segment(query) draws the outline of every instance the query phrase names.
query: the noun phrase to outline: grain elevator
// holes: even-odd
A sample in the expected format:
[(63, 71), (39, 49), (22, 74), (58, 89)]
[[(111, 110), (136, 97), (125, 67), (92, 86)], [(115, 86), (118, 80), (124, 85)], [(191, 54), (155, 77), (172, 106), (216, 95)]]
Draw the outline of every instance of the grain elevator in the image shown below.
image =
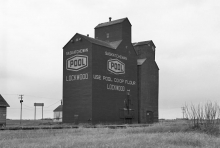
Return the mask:
[(159, 69), (155, 60), (155, 49), (156, 47), (151, 40), (142, 42), (132, 43), (131, 38), (131, 24), (128, 18), (113, 20), (110, 17), (108, 22), (98, 24), (95, 28), (95, 36), (94, 38), (77, 33), (71, 38), (63, 48), (63, 123), (70, 123), (113, 123), (117, 124), (122, 123), (152, 123), (158, 121), (158, 105), (159, 83)]

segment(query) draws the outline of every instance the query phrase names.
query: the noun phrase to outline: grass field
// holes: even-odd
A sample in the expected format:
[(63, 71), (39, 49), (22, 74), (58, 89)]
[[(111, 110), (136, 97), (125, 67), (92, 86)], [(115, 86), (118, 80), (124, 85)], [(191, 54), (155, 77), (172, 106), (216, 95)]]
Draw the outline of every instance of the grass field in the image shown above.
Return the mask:
[(27, 127), (38, 126), (53, 125), (59, 125), (59, 123), (54, 122), (51, 120), (22, 120), (20, 125), (20, 120), (7, 120), (6, 122), (6, 126), (9, 127), (18, 127), (23, 126)]
[[(193, 148), (197, 147), (202, 148), (220, 148), (220, 137), (208, 135), (204, 133), (199, 132), (190, 130), (185, 122), (168, 122), (166, 123), (158, 123), (148, 127), (133, 127), (121, 128), (115, 129), (105, 128), (104, 129), (102, 125), (96, 126), (100, 128), (84, 128), (83, 125), (79, 125), (79, 128), (73, 129), (67, 129), (27, 130), (4, 130), (0, 131), (0, 147), (15, 147), (28, 148), (35, 147), (39, 148), (46, 147), (80, 147), (88, 147), (93, 148), (102, 147), (131, 148), (135, 147), (148, 148)], [(26, 121), (27, 125), (25, 126), (31, 126)], [(14, 121), (11, 121), (11, 126), (13, 126), (12, 123)], [(39, 124), (42, 125), (41, 121)]]

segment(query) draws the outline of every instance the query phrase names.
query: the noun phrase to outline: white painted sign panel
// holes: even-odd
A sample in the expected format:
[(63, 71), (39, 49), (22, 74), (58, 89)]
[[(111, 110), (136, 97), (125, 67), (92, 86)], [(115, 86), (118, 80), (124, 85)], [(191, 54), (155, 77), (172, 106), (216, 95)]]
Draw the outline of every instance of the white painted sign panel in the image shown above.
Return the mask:
[(119, 60), (117, 59), (111, 59), (107, 61), (107, 67), (108, 71), (109, 71), (115, 74), (125, 74), (125, 64)]
[(66, 60), (66, 69), (72, 71), (78, 71), (83, 69), (87, 67), (88, 67), (88, 56), (84, 55), (76, 55), (72, 57), (71, 57)]

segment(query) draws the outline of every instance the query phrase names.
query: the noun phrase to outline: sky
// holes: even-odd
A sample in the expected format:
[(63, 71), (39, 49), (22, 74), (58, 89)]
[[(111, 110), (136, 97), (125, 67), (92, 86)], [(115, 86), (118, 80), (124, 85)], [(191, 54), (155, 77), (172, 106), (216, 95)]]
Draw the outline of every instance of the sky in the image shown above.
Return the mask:
[[(156, 61), (160, 69), (159, 74), (159, 118), (172, 119), (183, 117), (181, 108), (187, 104), (202, 104), (208, 101), (220, 103), (220, 46), (219, 42), (220, 36), (220, 1), (216, 0), (142, 0), (135, 1), (129, 0), (71, 0), (9, 0), (5, 1), (0, 1), (0, 93), (10, 105), (7, 109), (7, 118), (12, 119), (20, 119), (20, 108), (19, 95), (23, 95), (23, 104), (22, 119), (34, 119), (34, 103), (44, 103), (44, 110), (43, 114), (44, 118), (53, 118), (53, 110), (60, 104), (62, 97), (62, 47), (77, 33), (88, 35), (94, 38), (94, 27), (100, 23), (107, 22), (110, 16), (114, 20), (127, 17), (132, 25), (132, 42), (152, 40), (156, 46)], [(38, 119), (42, 118), (42, 107), (37, 107), (36, 117)]]

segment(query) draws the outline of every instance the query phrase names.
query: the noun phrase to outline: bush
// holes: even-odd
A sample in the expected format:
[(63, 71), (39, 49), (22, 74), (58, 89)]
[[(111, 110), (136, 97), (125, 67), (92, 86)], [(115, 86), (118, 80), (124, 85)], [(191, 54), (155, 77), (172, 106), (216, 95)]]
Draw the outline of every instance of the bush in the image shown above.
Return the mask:
[(219, 125), (220, 109), (219, 105), (216, 103), (207, 102), (204, 106), (201, 106), (200, 104), (196, 106), (192, 104), (190, 106), (186, 105), (185, 106), (185, 114), (187, 119), (189, 119), (189, 124), (190, 128), (204, 132), (208, 134), (215, 135), (219, 135), (220, 133)]

